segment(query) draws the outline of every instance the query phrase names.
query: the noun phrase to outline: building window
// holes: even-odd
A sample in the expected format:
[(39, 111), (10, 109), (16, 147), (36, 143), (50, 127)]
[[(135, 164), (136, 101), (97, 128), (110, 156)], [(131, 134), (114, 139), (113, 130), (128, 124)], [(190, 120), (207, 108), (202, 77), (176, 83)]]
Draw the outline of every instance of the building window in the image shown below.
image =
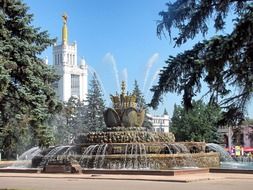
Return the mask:
[(164, 132), (164, 128), (160, 127), (156, 129), (156, 132)]
[(60, 54), (60, 63), (62, 63), (63, 59), (63, 54)]
[(59, 66), (60, 64), (60, 55), (58, 53), (58, 60), (57, 61)]
[(57, 55), (55, 55), (55, 59), (54, 62), (56, 66), (57, 64)]
[(79, 84), (80, 77), (81, 76), (77, 75), (72, 74), (71, 77), (71, 96), (75, 96), (79, 97), (80, 93), (80, 82)]

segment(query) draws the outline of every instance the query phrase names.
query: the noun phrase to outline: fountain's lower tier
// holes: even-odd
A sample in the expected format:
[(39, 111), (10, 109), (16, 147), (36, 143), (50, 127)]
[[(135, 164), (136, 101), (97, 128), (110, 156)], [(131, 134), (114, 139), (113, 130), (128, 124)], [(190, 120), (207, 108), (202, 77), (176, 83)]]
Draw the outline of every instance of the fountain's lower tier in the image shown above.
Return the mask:
[(82, 159), (80, 163), (83, 168), (104, 169), (145, 169), (166, 170), (171, 169), (190, 168), (201, 167), (199, 168), (214, 167), (219, 167), (220, 163), (219, 154), (211, 152), (209, 153), (199, 153), (191, 154), (187, 153), (181, 154), (162, 154), (158, 155), (158, 154), (136, 155), (128, 155), (124, 156), (120, 155), (93, 156), (88, 156)]
[(85, 144), (70, 146), (62, 146), (56, 147), (47, 152), (43, 151), (32, 159), (32, 167), (44, 167), (50, 163), (63, 163), (67, 161), (74, 160), (78, 162), (83, 168), (102, 169), (156, 169), (163, 170), (187, 167), (191, 168), (194, 167), (218, 167), (220, 163), (220, 158), (219, 153), (211, 152), (210, 151), (204, 142), (175, 142), (173, 143), (115, 143), (93, 144)]

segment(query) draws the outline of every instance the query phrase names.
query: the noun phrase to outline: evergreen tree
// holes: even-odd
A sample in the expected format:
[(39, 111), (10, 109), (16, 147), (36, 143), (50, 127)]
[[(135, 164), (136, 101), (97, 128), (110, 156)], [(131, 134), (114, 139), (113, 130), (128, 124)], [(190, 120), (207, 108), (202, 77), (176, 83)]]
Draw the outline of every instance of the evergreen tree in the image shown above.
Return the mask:
[(185, 109), (191, 109), (193, 105), (192, 100), (200, 91), (204, 82), (209, 89), (205, 95), (208, 95), (210, 104), (217, 104), (224, 110), (222, 124), (236, 124), (242, 121), (246, 106), (252, 96), (253, 88), (253, 54), (252, 50), (253, 38), (253, 5), (250, 0), (229, 0), (225, 1), (217, 0), (177, 0), (176, 2), (167, 4), (167, 10), (159, 13), (162, 18), (158, 23), (157, 30), (159, 37), (167, 31), (171, 37), (171, 31), (174, 27), (179, 31), (178, 36), (174, 37), (175, 46), (179, 46), (187, 42), (188, 39), (193, 39), (198, 33), (206, 34), (209, 28), (210, 18), (214, 18), (214, 28), (218, 31), (223, 29), (229, 18), (227, 15), (234, 19), (230, 21), (234, 23), (234, 29), (230, 34), (218, 35), (209, 40), (205, 40), (194, 45), (192, 49), (181, 53), (176, 56), (170, 56), (166, 63), (168, 65), (161, 70), (159, 81), (157, 85), (152, 88), (154, 94), (151, 103), (152, 107), (157, 107), (162, 98), (162, 95), (167, 92), (182, 94)]
[(94, 73), (92, 77), (92, 79), (89, 85), (89, 88), (87, 98), (87, 110), (85, 124), (86, 124), (89, 131), (101, 131), (106, 127), (104, 121), (103, 113), (105, 109), (105, 102), (104, 104), (103, 96), (100, 84), (95, 73)]
[(50, 125), (54, 130), (55, 144), (69, 144), (73, 143), (76, 138), (77, 138), (78, 134), (87, 132), (88, 130), (85, 124), (86, 112), (87, 109), (83, 102), (81, 102), (78, 98), (74, 97), (71, 97), (68, 102), (64, 103), (64, 106), (60, 113), (52, 115), (48, 122), (49, 127)]
[(79, 133), (87, 132), (87, 128), (84, 122), (86, 115), (85, 116), (87, 108), (84, 104), (84, 102), (81, 102), (79, 98), (73, 97), (72, 96), (66, 104), (64, 110), (64, 115), (66, 119), (66, 124), (69, 130), (68, 131), (70, 132), (72, 139), (76, 138)]
[(147, 107), (145, 99), (142, 92), (141, 91), (137, 82), (137, 80), (135, 80), (134, 83), (134, 88), (133, 93), (136, 97), (137, 109), (147, 109)]
[(47, 32), (41, 32), (38, 28), (34, 28), (31, 24), (33, 15), (27, 13), (28, 7), (19, 0), (14, 0), (12, 1), (0, 1), (0, 62), (1, 60), (0, 69), (0, 131), (3, 144), (0, 145), (0, 148), (3, 148), (5, 152), (9, 152), (13, 150), (13, 145), (17, 142), (21, 134), (16, 131), (22, 131), (22, 128), (29, 128), (33, 135), (34, 142), (38, 145), (49, 145), (52, 140), (52, 136), (50, 136), (50, 132), (45, 124), (45, 121), (49, 115), (57, 111), (61, 107), (55, 96), (55, 93), (51, 85), (54, 82), (59, 79), (54, 72), (46, 65), (43, 62), (38, 56), (45, 48), (54, 43), (54, 40), (50, 39)]
[(216, 107), (207, 105), (205, 104), (201, 101), (196, 101), (198, 102), (193, 102), (194, 106), (192, 110), (186, 111), (184, 107), (175, 105), (174, 108), (174, 113), (173, 111), (171, 130), (175, 135), (177, 141), (198, 141), (213, 142), (217, 142), (218, 138), (218, 136), (217, 131), (218, 127), (217, 123), (220, 117), (220, 109)]
[(148, 117), (147, 116), (148, 111), (149, 111), (144, 97), (142, 92), (141, 91), (137, 82), (137, 80), (135, 80), (134, 83), (134, 87), (133, 94), (136, 96), (137, 110), (145, 109), (145, 116), (144, 121), (142, 125), (142, 127), (146, 128), (146, 130), (152, 130), (152, 123), (150, 122)]

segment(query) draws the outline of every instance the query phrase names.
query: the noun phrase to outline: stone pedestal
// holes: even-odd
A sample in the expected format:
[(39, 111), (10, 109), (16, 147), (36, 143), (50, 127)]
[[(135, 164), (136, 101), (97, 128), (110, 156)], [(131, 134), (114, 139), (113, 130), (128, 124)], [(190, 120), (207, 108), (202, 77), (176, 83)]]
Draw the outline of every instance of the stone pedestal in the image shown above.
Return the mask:
[(80, 173), (82, 168), (81, 167), (79, 164), (49, 164), (45, 166), (43, 170), (44, 173)]
[(70, 173), (70, 167), (65, 165), (58, 164), (55, 164), (51, 165), (46, 165), (43, 170), (44, 173)]

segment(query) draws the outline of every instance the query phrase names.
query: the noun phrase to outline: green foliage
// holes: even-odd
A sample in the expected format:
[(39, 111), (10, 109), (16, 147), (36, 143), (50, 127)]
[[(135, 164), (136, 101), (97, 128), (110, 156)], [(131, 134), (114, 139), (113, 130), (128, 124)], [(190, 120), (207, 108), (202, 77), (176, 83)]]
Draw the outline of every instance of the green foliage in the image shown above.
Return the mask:
[(145, 99), (142, 92), (141, 91), (137, 82), (137, 80), (135, 80), (134, 83), (134, 88), (132, 94), (134, 94), (136, 97), (137, 109), (147, 109), (147, 107)]
[(167, 65), (161, 70), (158, 84), (152, 88), (154, 94), (150, 104), (152, 107), (156, 108), (161, 100), (164, 93), (170, 92), (179, 94), (183, 94), (183, 100), (184, 106), (187, 110), (193, 108), (192, 99), (202, 90), (202, 84), (206, 84), (208, 90), (205, 95), (209, 98), (209, 103), (219, 105), (223, 110), (223, 119), (221, 119), (220, 124), (224, 125), (228, 124), (233, 125), (240, 123), (244, 118), (245, 108), (252, 95), (253, 89), (253, 53), (252, 49), (253, 35), (253, 5), (249, 3), (251, 1), (228, 1), (212, 0), (208, 1), (204, 0), (199, 1), (193, 0), (179, 0), (172, 4), (168, 3), (168, 10), (160, 13), (162, 19), (157, 26), (157, 30), (159, 37), (165, 30), (171, 35), (172, 28), (177, 28), (179, 32), (178, 36), (173, 39), (176, 45), (180, 45), (193, 38), (199, 33), (205, 35), (208, 30), (207, 22), (214, 16), (214, 27), (218, 30), (223, 29), (225, 22), (224, 20), (229, 12), (237, 17), (234, 21), (234, 28), (231, 34), (215, 36), (209, 40), (205, 40), (196, 44), (192, 49), (179, 54), (176, 56), (170, 56), (166, 63)]
[(137, 110), (144, 109), (145, 109), (145, 113), (144, 122), (143, 121), (142, 127), (146, 128), (146, 130), (150, 131), (152, 130), (152, 126), (153, 126), (148, 117), (147, 116), (148, 110), (149, 112), (143, 93), (141, 91), (137, 82), (137, 80), (135, 80), (134, 83), (134, 88), (132, 93), (136, 96)]
[(54, 43), (54, 40), (50, 39), (47, 32), (41, 31), (31, 25), (32, 15), (27, 13), (28, 7), (19, 0), (13, 1), (0, 1), (0, 87), (0, 126), (1, 142), (13, 142), (0, 144), (0, 148), (2, 147), (7, 151), (8, 147), (12, 147), (15, 141), (17, 144), (20, 135), (19, 131), (23, 131), (19, 128), (31, 128), (31, 130), (37, 145), (48, 145), (52, 139), (48, 132), (48, 130), (44, 123), (50, 114), (55, 113), (59, 107), (59, 102), (56, 100), (55, 93), (51, 85), (55, 81), (59, 79), (52, 70), (46, 65), (43, 62), (38, 56), (45, 48)]
[(3, 63), (3, 64), (0, 64), (0, 102), (2, 98), (7, 92), (8, 85), (10, 81), (9, 71), (7, 69), (6, 70), (4, 66), (4, 60), (0, 59), (0, 62)]
[(105, 108), (105, 104), (103, 98), (103, 96), (100, 83), (99, 82), (95, 73), (94, 73), (90, 82), (89, 87), (87, 98), (87, 107), (85, 123), (86, 124), (89, 131), (100, 131), (104, 130), (106, 126), (104, 122), (103, 111), (104, 113)]
[(225, 23), (225, 19), (230, 11), (234, 13), (232, 14), (239, 15), (243, 14), (248, 11), (244, 8), (249, 5), (250, 0), (214, 0), (178, 0), (173, 3), (167, 3), (167, 11), (162, 11), (158, 14), (162, 17), (162, 20), (158, 21), (157, 29), (157, 33), (160, 38), (162, 34), (165, 34), (164, 29), (168, 32), (171, 38), (171, 32), (172, 28), (176, 28), (180, 31), (177, 37), (173, 38), (173, 41), (175, 41), (175, 45), (180, 45), (187, 42), (188, 39), (193, 39), (198, 33), (202, 33), (204, 36), (207, 34), (209, 27), (207, 23), (209, 23), (210, 18), (214, 18), (214, 27), (216, 31), (224, 29)]
[(172, 120), (171, 130), (175, 135), (177, 141), (196, 141), (215, 142), (218, 140), (217, 131), (217, 123), (220, 118), (220, 109), (214, 106), (206, 105), (201, 101), (196, 101), (198, 102), (193, 102), (194, 106), (190, 111), (186, 111), (184, 107), (179, 106), (175, 105)]
[(72, 97), (71, 97), (67, 103), (65, 105), (64, 112), (64, 116), (66, 119), (66, 125), (68, 126), (70, 134), (72, 134), (72, 136), (77, 137), (78, 134), (81, 133), (87, 132), (87, 127), (84, 122), (86, 117), (87, 107), (84, 102), (82, 102), (78, 99), (80, 98)]
[(87, 107), (85, 106), (84, 102), (81, 102), (78, 98), (72, 97), (71, 97), (68, 102), (64, 103), (63, 109), (62, 109), (60, 113), (52, 115), (48, 121), (48, 125), (53, 129), (54, 138), (54, 143), (57, 144), (71, 144), (76, 137), (81, 133), (84, 133), (88, 131), (87, 127), (84, 122), (85, 122), (86, 114)]

